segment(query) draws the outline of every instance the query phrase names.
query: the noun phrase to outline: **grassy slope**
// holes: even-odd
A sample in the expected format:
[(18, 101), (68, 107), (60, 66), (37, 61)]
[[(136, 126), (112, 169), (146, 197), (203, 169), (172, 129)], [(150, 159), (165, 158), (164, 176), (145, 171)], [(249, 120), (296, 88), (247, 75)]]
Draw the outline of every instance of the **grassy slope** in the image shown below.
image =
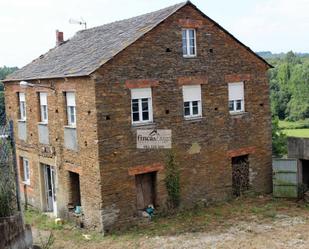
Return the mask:
[(307, 120), (302, 120), (294, 122), (286, 121), (279, 121), (279, 126), (287, 136), (304, 137), (309, 137), (309, 119), (305, 119)]

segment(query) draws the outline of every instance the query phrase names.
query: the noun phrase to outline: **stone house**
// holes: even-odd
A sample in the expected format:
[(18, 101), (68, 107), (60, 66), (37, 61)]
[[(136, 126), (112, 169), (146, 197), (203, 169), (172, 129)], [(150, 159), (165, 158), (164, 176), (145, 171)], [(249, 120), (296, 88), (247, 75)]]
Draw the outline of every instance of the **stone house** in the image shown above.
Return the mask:
[(258, 192), (271, 192), (271, 120), (267, 71), (271, 66), (190, 2), (184, 2), (155, 12), (77, 32), (75, 36), (64, 42), (62, 32), (57, 32), (57, 46), (6, 78), (5, 83), (6, 110), (9, 117), (15, 121), (16, 147), (20, 172), (20, 184), (24, 200), (35, 207), (59, 217), (74, 217), (74, 210), (81, 205), (83, 215), (81, 219), (84, 226), (104, 231), (124, 227), (140, 220), (139, 212), (152, 203), (157, 211), (164, 210), (168, 196), (165, 184), (166, 158), (171, 149), (161, 148), (138, 148), (137, 133), (160, 130), (169, 131), (172, 149), (175, 154), (180, 173), (181, 206), (190, 207), (199, 202), (209, 202), (226, 199), (249, 187)]

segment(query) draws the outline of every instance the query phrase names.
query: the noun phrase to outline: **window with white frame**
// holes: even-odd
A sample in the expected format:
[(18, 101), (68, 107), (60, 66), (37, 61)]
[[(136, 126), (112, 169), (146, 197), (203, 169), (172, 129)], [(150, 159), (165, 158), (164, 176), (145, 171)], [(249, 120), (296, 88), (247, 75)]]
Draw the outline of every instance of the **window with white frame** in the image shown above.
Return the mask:
[(182, 44), (183, 56), (186, 57), (192, 57), (196, 56), (196, 30), (194, 29), (183, 29), (182, 32)]
[(25, 93), (19, 93), (19, 99), (20, 115), (20, 120), (26, 120), (26, 106)]
[(48, 123), (48, 114), (47, 97), (47, 93), (39, 93), (40, 103), (41, 122), (46, 123)]
[(244, 86), (243, 82), (238, 82), (234, 83), (229, 83), (228, 85), (229, 107), (229, 111), (232, 113), (240, 112), (244, 112)]
[(66, 92), (66, 96), (67, 110), (67, 121), (69, 126), (76, 126), (76, 110), (75, 93), (73, 92)]
[(152, 102), (152, 93), (151, 88), (139, 88), (135, 89), (131, 89), (131, 111), (132, 123), (134, 124), (151, 122), (153, 121)]
[(198, 117), (202, 116), (201, 94), (201, 85), (192, 85), (188, 86), (183, 86), (183, 99), (184, 117), (187, 118), (191, 118)]
[(22, 164), (23, 180), (24, 183), (30, 185), (30, 167), (28, 159), (27, 159), (23, 157), (21, 159)]

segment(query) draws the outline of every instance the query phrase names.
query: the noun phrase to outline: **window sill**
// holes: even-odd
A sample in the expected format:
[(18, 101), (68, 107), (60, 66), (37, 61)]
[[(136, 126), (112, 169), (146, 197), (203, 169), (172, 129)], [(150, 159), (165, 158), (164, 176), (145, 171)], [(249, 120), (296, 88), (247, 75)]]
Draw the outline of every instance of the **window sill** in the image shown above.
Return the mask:
[(247, 115), (250, 113), (243, 111), (239, 111), (241, 112), (230, 112), (230, 115), (233, 117), (242, 116)]
[(18, 119), (17, 122), (27, 123), (26, 122), (26, 120), (24, 119)]
[(153, 122), (146, 122), (144, 123), (132, 123), (132, 127), (134, 128), (137, 127), (154, 126), (157, 124)]
[(197, 55), (183, 55), (183, 58), (188, 59), (193, 58), (197, 58)]
[(47, 126), (48, 124), (48, 122), (40, 122), (36, 123), (39, 125), (43, 125)]
[(189, 121), (192, 120), (199, 120), (203, 118), (203, 116), (189, 116), (191, 117), (187, 116), (189, 117), (184, 117), (184, 119)]
[(76, 126), (72, 126), (68, 125), (63, 127), (66, 129), (76, 129)]
[(22, 181), (23, 184), (29, 186), (30, 186), (30, 181)]

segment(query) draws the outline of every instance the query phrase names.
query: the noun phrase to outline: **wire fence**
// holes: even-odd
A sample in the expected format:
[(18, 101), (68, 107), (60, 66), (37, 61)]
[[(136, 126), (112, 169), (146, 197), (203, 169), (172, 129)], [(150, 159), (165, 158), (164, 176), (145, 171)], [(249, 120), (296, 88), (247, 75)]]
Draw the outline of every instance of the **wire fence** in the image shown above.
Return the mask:
[(19, 200), (17, 188), (17, 173), (15, 151), (13, 133), (13, 129), (12, 122), (7, 120), (5, 114), (0, 117), (0, 217), (5, 217), (13, 215), (20, 210)]

